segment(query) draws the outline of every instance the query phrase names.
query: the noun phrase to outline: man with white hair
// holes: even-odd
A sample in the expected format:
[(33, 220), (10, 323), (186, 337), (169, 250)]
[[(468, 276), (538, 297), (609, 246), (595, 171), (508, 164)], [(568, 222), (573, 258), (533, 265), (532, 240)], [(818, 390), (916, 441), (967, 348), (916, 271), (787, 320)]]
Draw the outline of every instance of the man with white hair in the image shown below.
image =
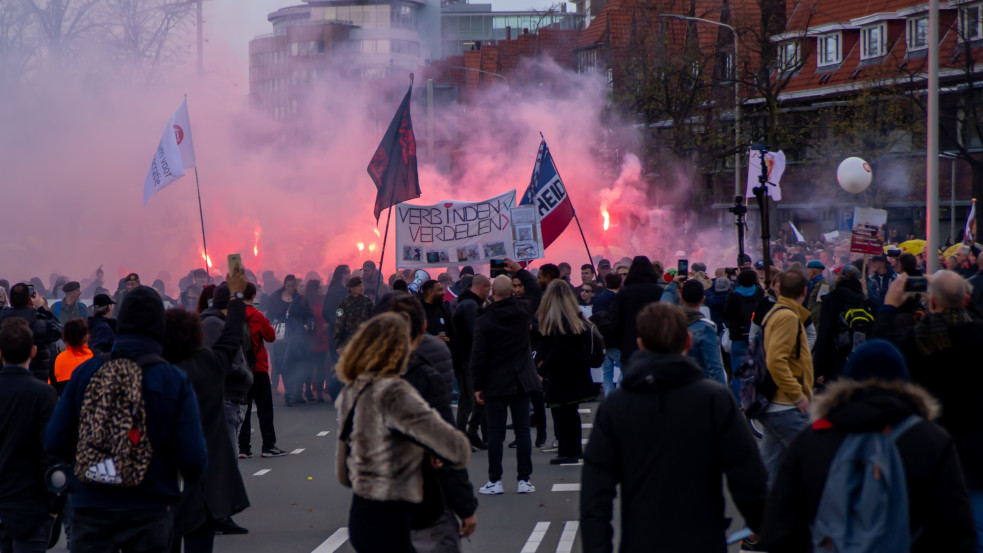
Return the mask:
[(532, 358), (530, 341), (531, 315), (521, 303), (511, 295), (512, 283), (510, 276), (500, 275), (492, 283), (492, 302), (475, 324), (470, 366), (474, 380), (475, 400), (480, 405), (484, 405), (488, 431), (489, 480), (478, 492), (484, 495), (496, 495), (504, 493), (502, 481), (502, 462), (507, 414), (511, 412), (516, 442), (518, 493), (531, 493), (536, 490), (530, 481), (532, 471), (530, 423), (530, 394), (541, 386)]
[(952, 435), (968, 484), (977, 531), (983, 546), (983, 394), (983, 371), (979, 371), (979, 348), (983, 341), (983, 321), (973, 319), (967, 310), (971, 291), (969, 283), (956, 272), (942, 270), (928, 277), (930, 312), (922, 317), (911, 329), (901, 335), (893, 323), (895, 313), (906, 297), (905, 284), (912, 277), (903, 273), (889, 286), (884, 303), (874, 322), (873, 336), (890, 339), (902, 351), (908, 363), (912, 381), (923, 386), (942, 403), (942, 414), (936, 421)]

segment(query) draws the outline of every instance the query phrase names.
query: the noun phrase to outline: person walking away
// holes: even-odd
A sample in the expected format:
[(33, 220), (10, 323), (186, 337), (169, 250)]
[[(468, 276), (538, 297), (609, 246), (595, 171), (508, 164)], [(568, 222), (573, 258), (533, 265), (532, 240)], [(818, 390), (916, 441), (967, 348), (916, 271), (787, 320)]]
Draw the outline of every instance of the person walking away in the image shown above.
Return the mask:
[(604, 278), (605, 290), (592, 299), (592, 314), (590, 319), (598, 328), (604, 338), (605, 346), (605, 358), (601, 368), (602, 372), (602, 390), (605, 397), (611, 393), (618, 384), (614, 372), (616, 367), (622, 371), (620, 345), (614, 334), (614, 324), (612, 318), (611, 307), (615, 298), (621, 287), (621, 278), (615, 273), (609, 273)]
[(687, 355), (692, 358), (703, 371), (706, 377), (727, 386), (726, 375), (724, 371), (716, 325), (699, 311), (705, 300), (704, 287), (700, 281), (691, 279), (684, 282), (680, 295), (680, 300), (686, 316), (689, 332), (692, 338), (692, 343)]
[[(308, 401), (323, 403), (323, 398), (328, 381), (328, 370), (331, 365), (329, 358), (329, 351), (334, 348), (330, 327), (323, 315), (323, 302), (325, 296), (321, 293), (319, 280), (309, 280), (305, 290), (306, 299), (313, 312), (314, 320), (314, 330), (311, 336), (309, 356), (309, 363), (312, 369), (306, 384), (305, 396)], [(332, 322), (335, 317), (331, 317)]]
[(814, 378), (812, 358), (803, 324), (811, 315), (803, 305), (807, 292), (807, 281), (798, 271), (786, 271), (782, 276), (779, 289), (780, 297), (763, 321), (763, 341), (767, 370), (777, 387), (770, 404), (758, 419), (764, 429), (761, 447), (761, 455), (768, 473), (769, 489), (773, 485), (782, 457), (794, 438), (808, 423), (808, 409), (813, 393)]
[(252, 405), (255, 404), (262, 442), (261, 453), (266, 452), (268, 456), (280, 456), (284, 452), (276, 446), (276, 440), (272, 394), (269, 373), (269, 353), (264, 343), (273, 343), (276, 339), (275, 331), (266, 316), (253, 306), (257, 292), (256, 286), (248, 282), (245, 287), (243, 300), (246, 306), (245, 311), (246, 321), (249, 326), (251, 342), (256, 361), (252, 368), (253, 383), (248, 392), (242, 426), (239, 432), (238, 441), (239, 459), (252, 457), (251, 440), (251, 417)]
[(486, 449), (487, 445), (478, 434), (479, 428), (483, 428), (487, 438), (487, 428), (485, 421), (484, 406), (475, 404), (473, 377), (470, 364), (475, 326), (478, 318), (482, 314), (491, 289), (491, 281), (485, 275), (475, 275), (470, 281), (470, 285), (459, 294), (457, 307), (452, 316), (452, 320), (457, 340), (457, 345), (454, 366), (460, 392), (456, 422), (458, 429), (466, 433), (472, 446), (479, 449)]
[(740, 368), (747, 354), (750, 330), (755, 312), (764, 297), (764, 293), (757, 283), (757, 275), (753, 270), (745, 269), (738, 274), (737, 285), (726, 299), (723, 316), (731, 341), (731, 381), (730, 386), (735, 398), (740, 398), (741, 379)]
[(329, 356), (329, 383), (327, 389), (333, 401), (340, 392), (342, 385), (334, 370), (337, 364), (340, 354), (335, 342), (337, 317), (336, 312), (340, 303), (348, 294), (347, 283), (351, 276), (351, 269), (346, 265), (338, 265), (333, 273), (322, 302), (322, 316), (329, 326), (330, 341)]
[[(865, 343), (852, 354), (844, 367), (842, 378), (828, 385), (825, 392), (817, 397), (811, 408), (812, 423), (790, 445), (767, 502), (758, 546), (768, 551), (807, 552), (824, 536), (811, 533), (823, 497), (838, 490), (826, 490), (833, 482), (832, 468), (838, 452), (848, 436), (866, 433), (886, 433), (902, 425), (913, 424), (894, 441), (904, 469), (901, 475), (907, 498), (890, 497), (911, 531), (911, 552), (976, 552), (976, 538), (968, 491), (952, 437), (934, 421), (939, 415), (939, 404), (925, 389), (910, 382), (907, 364), (900, 351), (889, 342), (875, 339)], [(847, 528), (848, 520), (823, 520), (823, 524), (835, 523)], [(863, 513), (875, 519), (877, 515), (892, 513), (888, 507), (878, 513)], [(898, 537), (869, 535), (871, 539), (892, 540)]]
[[(657, 543), (659, 550), (672, 551), (725, 552), (725, 501), (721, 483), (726, 482), (730, 495), (748, 527), (758, 531), (766, 493), (766, 474), (753, 437), (733, 396), (725, 387), (705, 377), (703, 372), (685, 353), (691, 343), (683, 310), (670, 304), (651, 303), (640, 311), (637, 322), (639, 349), (627, 364), (623, 384), (602, 402), (597, 410), (593, 429), (585, 451), (580, 509), (584, 553), (605, 553), (613, 551), (613, 500), (621, 493), (621, 553), (650, 552)], [(686, 496), (685, 507), (678, 500)]]
[(10, 290), (10, 308), (0, 311), (0, 322), (9, 318), (19, 318), (25, 320), (32, 330), (37, 351), (30, 364), (30, 372), (38, 379), (45, 383), (52, 381), (53, 364), (52, 345), (62, 337), (62, 332), (53, 314), (45, 308), (45, 299), (38, 293), (31, 294), (26, 284), (17, 282)]
[(538, 312), (539, 327), (542, 337), (536, 357), (539, 375), (544, 379), (545, 401), (551, 409), (558, 446), (557, 456), (549, 461), (554, 465), (576, 463), (582, 458), (582, 431), (578, 405), (593, 399), (596, 394), (590, 372), (590, 364), (586, 353), (590, 351), (592, 336), (590, 327), (579, 310), (572, 290), (568, 284), (558, 279), (548, 285)]
[(503, 472), (502, 461), (507, 415), (511, 413), (516, 442), (518, 493), (533, 493), (535, 489), (530, 480), (532, 472), (530, 425), (530, 392), (542, 389), (533, 361), (530, 340), (531, 317), (525, 306), (511, 295), (511, 278), (501, 275), (494, 279), (492, 286), (492, 303), (486, 307), (484, 315), (477, 319), (470, 363), (473, 376), (476, 402), (484, 406), (488, 428), (488, 448), (489, 480), (478, 492), (484, 495), (495, 495), (505, 493), (501, 479)]
[[(173, 510), (180, 498), (179, 480), (183, 479), (185, 486), (195, 485), (200, 479), (207, 461), (207, 453), (196, 396), (185, 372), (161, 359), (165, 329), (163, 305), (159, 295), (149, 287), (138, 287), (128, 293), (121, 307), (118, 320), (119, 333), (110, 362), (126, 366), (125, 360), (135, 360), (141, 367), (142, 384), (139, 389), (145, 408), (146, 435), (152, 451), (145, 475), (139, 485), (128, 487), (120, 485), (98, 484), (80, 480), (74, 471), (69, 475), (69, 491), (73, 505), (72, 526), (72, 552), (77, 553), (94, 553), (119, 550), (130, 551), (169, 552), (173, 527)], [(66, 462), (75, 462), (79, 438), (87, 429), (80, 429), (84, 398), (93, 398), (102, 393), (112, 396), (112, 390), (87, 390), (90, 385), (99, 386), (106, 382), (103, 359), (97, 356), (76, 369), (55, 409), (45, 435), (45, 450)]]
[[(249, 502), (236, 459), (234, 441), (230, 443), (226, 414), (228, 400), (224, 393), (229, 377), (242, 353), (241, 346), (245, 321), (245, 305), (241, 299), (247, 282), (240, 268), (216, 289), (216, 303), (225, 303), (224, 317), (210, 316), (208, 320), (213, 323), (222, 320), (221, 334), (206, 347), (203, 323), (197, 316), (182, 309), (171, 309), (166, 312), (166, 319), (163, 356), (169, 362), (175, 364), (187, 374), (197, 399), (207, 448), (209, 453), (208, 465), (202, 478), (197, 484), (185, 486), (180, 503), (175, 512), (175, 538), (172, 552), (180, 553), (182, 541), (186, 553), (208, 553), (213, 550), (214, 538), (219, 526), (241, 528), (232, 521), (231, 516), (248, 508)], [(225, 289), (230, 292), (230, 299), (222, 300)], [(227, 533), (245, 533), (238, 530)]]
[(80, 365), (95, 356), (87, 345), (88, 339), (88, 326), (83, 319), (73, 319), (64, 324), (63, 339), (66, 345), (66, 350), (59, 353), (55, 360), (54, 367), (54, 379), (51, 383), (60, 395), (75, 369)]
[(613, 332), (620, 345), (622, 367), (626, 366), (633, 352), (638, 349), (637, 343), (638, 331), (636, 324), (637, 314), (649, 303), (658, 302), (662, 295), (662, 289), (657, 283), (660, 277), (656, 273), (649, 259), (643, 256), (639, 256), (634, 258), (627, 272), (622, 291), (615, 297), (611, 307), (611, 316), (614, 327)]
[(840, 376), (852, 351), (861, 345), (872, 329), (875, 310), (872, 302), (865, 297), (862, 288), (860, 270), (852, 265), (845, 265), (841, 269), (832, 291), (823, 298), (823, 306), (818, 323), (817, 340), (813, 352), (814, 369), (817, 383), (828, 384)]
[(57, 400), (54, 389), (33, 378), (29, 368), (31, 359), (37, 353), (32, 331), (27, 321), (17, 317), (4, 320), (0, 329), (0, 357), (3, 367), (0, 371), (0, 435), (4, 436), (0, 443), (0, 549), (5, 553), (46, 553), (57, 508), (52, 503), (42, 475), (52, 462), (43, 452), (43, 437)]
[(107, 294), (97, 294), (93, 300), (93, 313), (87, 322), (89, 329), (89, 336), (88, 345), (95, 355), (110, 352), (116, 339), (117, 320), (113, 317), (114, 302)]
[(463, 468), (468, 464), (471, 452), (467, 439), (425, 402), (413, 386), (398, 376), (406, 369), (411, 349), (409, 325), (404, 315), (384, 313), (371, 319), (357, 331), (344, 351), (339, 364), (339, 374), (346, 385), (336, 403), (342, 428), (337, 444), (336, 473), (342, 485), (353, 488), (353, 495), (349, 518), (349, 538), (355, 550), (361, 553), (375, 552), (412, 553), (411, 533), (414, 508), (424, 501), (422, 464)]
[(57, 302), (52, 306), (52, 312), (60, 324), (64, 325), (69, 321), (73, 319), (86, 319), (89, 315), (88, 311), (85, 305), (79, 301), (81, 294), (81, 286), (79, 282), (75, 281), (65, 283), (61, 288), (65, 295), (64, 299)]

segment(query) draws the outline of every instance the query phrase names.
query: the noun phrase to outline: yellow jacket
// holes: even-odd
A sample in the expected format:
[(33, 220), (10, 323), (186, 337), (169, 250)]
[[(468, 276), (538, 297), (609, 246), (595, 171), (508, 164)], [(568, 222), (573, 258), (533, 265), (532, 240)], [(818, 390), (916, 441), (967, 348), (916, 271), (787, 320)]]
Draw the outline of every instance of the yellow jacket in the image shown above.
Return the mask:
[[(794, 300), (781, 296), (764, 319), (764, 345), (766, 356), (767, 368), (778, 388), (772, 402), (783, 404), (795, 404), (804, 396), (811, 399), (813, 394), (814, 375), (812, 358), (803, 324), (810, 316), (810, 311)], [(797, 334), (799, 343), (799, 353), (796, 357), (795, 348)]]

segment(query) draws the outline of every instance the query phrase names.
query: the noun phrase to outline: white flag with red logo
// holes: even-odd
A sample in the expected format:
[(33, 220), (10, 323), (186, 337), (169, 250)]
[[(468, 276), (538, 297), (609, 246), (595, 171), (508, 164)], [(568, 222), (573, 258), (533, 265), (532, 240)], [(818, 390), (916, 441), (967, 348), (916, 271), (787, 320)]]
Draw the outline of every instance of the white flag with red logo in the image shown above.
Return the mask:
[(144, 190), (144, 205), (146, 205), (152, 195), (176, 180), (184, 176), (186, 167), (195, 167), (195, 160), (187, 105), (185, 99), (172, 117), (165, 129), (155, 153), (145, 181)]

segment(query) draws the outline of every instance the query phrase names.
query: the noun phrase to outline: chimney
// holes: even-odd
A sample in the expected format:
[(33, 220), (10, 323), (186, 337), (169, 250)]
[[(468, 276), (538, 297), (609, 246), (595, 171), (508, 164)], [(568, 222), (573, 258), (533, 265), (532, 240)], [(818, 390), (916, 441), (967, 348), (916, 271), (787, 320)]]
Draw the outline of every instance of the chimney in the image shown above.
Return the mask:
[(506, 40), (511, 40), (511, 26), (506, 26)]

